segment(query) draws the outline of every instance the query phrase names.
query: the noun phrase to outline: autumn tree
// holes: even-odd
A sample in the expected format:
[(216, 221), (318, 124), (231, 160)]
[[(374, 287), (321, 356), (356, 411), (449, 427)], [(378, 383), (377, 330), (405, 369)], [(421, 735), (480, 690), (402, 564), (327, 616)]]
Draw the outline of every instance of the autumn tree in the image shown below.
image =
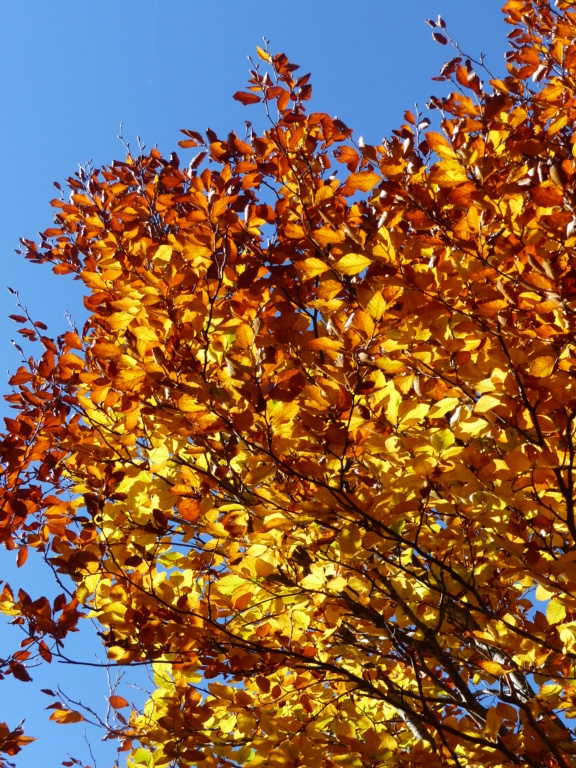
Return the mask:
[[(576, 739), (569, 720), (576, 716), (576, 523), (574, 501), (576, 379), (576, 12), (568, 0), (510, 0), (503, 9), (511, 26), (506, 78), (498, 80), (457, 50), (440, 75), (455, 91), (430, 100), (430, 119), (406, 111), (404, 124), (379, 146), (358, 145), (343, 122), (305, 109), (312, 87), (285, 56), (259, 49), (247, 90), (234, 98), (259, 105), (270, 121), (265, 132), (223, 137), (186, 130), (180, 146), (198, 152), (188, 165), (154, 150), (70, 178), (71, 199), (55, 199), (56, 220), (38, 244), (23, 240), (25, 257), (83, 281), (89, 318), (83, 329), (52, 340), (23, 312), (15, 317), (24, 336), (45, 347), (16, 371), (2, 443), (0, 537), (22, 565), (31, 549), (45, 559), (64, 588), (55, 602), (4, 586), (0, 606), (26, 632), (22, 647), (4, 662), (3, 672), (26, 680), (30, 658), (66, 658), (66, 633), (95, 618), (110, 663), (152, 665), (156, 688), (141, 712), (116, 692), (109, 702), (118, 716), (107, 724), (134, 766), (455, 766), (575, 766)], [(58, 699), (50, 716), (62, 722), (79, 720), (83, 713)], [(443, 21), (431, 22), (437, 43), (452, 43)]]

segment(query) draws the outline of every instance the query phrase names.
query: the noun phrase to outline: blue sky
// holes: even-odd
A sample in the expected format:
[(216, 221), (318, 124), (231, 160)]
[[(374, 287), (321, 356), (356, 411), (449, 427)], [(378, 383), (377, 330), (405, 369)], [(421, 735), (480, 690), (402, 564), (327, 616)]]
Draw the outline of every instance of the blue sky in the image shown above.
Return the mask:
[[(4, 33), (0, 53), (0, 95), (4, 117), (0, 124), (3, 170), (0, 180), (1, 255), (0, 306), (1, 391), (7, 392), (7, 369), (14, 371), (19, 360), (9, 340), (15, 337), (15, 326), (6, 317), (15, 310), (14, 300), (4, 286), (15, 288), (35, 319), (46, 322), (52, 335), (67, 329), (66, 310), (81, 325), (85, 316), (79, 284), (52, 275), (49, 268), (30, 265), (14, 254), (20, 237), (32, 238), (51, 224), (50, 200), (58, 194), (52, 182), (62, 182), (90, 158), (96, 167), (125, 155), (117, 136), (122, 121), (124, 137), (135, 145), (139, 135), (148, 148), (156, 144), (164, 154), (176, 149), (180, 128), (243, 133), (246, 118), (257, 122), (257, 107), (246, 108), (232, 100), (232, 94), (246, 85), (249, 64), (247, 60), (265, 35), (273, 52), (282, 51), (301, 66), (301, 73), (312, 72), (313, 110), (337, 115), (368, 143), (376, 143), (401, 123), (404, 110), (424, 106), (431, 93), (441, 93), (441, 86), (429, 80), (454, 53), (433, 42), (425, 18), (443, 15), (451, 34), (470, 55), (486, 54), (486, 64), (496, 74), (503, 74), (507, 31), (498, 0), (368, 0), (352, 3), (342, 0), (307, 0), (201, 3), (185, 0), (0, 0), (0, 27)], [(82, 726), (50, 725), (42, 708), (50, 701), (31, 688), (54, 687), (59, 679), (69, 693), (79, 692), (84, 701), (102, 705), (108, 686), (103, 672), (53, 664), (34, 674), (34, 684), (2, 681), (0, 719), (14, 725), (25, 716), (27, 731), (40, 739), (15, 758), (19, 768), (59, 765), (69, 752), (95, 768), (84, 741)], [(0, 551), (0, 579), (22, 579), (33, 597), (44, 593), (46, 575), (32, 557), (21, 573), (15, 574), (13, 554)], [(99, 647), (87, 632), (74, 639), (72, 655), (91, 661)], [(88, 733), (98, 768), (112, 766), (114, 752), (100, 743), (98, 733)], [(1, 626), (0, 654), (17, 638), (14, 629)], [(192, 151), (177, 150), (186, 165)], [(0, 416), (9, 413), (4, 403), (0, 404)]]

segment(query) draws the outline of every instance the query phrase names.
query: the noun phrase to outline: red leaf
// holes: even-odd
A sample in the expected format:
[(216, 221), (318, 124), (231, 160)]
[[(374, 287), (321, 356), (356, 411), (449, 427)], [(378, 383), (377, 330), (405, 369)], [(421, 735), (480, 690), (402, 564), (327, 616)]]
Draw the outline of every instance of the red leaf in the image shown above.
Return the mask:
[(448, 41), (446, 37), (440, 33), (439, 32), (435, 32), (432, 36), (435, 41), (442, 45), (446, 45)]
[(19, 680), (24, 682), (28, 682), (33, 681), (29, 674), (24, 665), (17, 662), (10, 662), (10, 670), (15, 678)]

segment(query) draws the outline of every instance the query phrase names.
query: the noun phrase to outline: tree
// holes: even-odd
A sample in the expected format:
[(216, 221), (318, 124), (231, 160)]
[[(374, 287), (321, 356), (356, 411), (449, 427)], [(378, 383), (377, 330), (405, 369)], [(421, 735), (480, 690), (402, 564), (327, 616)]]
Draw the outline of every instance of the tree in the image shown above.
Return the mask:
[[(65, 657), (64, 639), (87, 616), (96, 619), (111, 664), (153, 664), (156, 688), (143, 710), (122, 716), (128, 700), (113, 692), (108, 727), (135, 766), (482, 766), (574, 766), (576, 739), (567, 719), (576, 716), (576, 523), (574, 505), (576, 321), (576, 15), (571, 1), (509, 0), (504, 9), (511, 27), (507, 77), (497, 80), (457, 50), (440, 75), (457, 90), (430, 102), (440, 125), (406, 111), (404, 125), (379, 146), (364, 146), (340, 120), (304, 110), (312, 88), (285, 56), (259, 49), (247, 91), (234, 94), (243, 104), (262, 103), (270, 126), (258, 136), (248, 122), (245, 138), (185, 130), (181, 147), (200, 150), (187, 168), (153, 150), (70, 178), (71, 200), (55, 199), (56, 223), (37, 244), (23, 240), (25, 257), (84, 281), (89, 318), (83, 329), (50, 340), (25, 312), (14, 317), (24, 336), (45, 346), (43, 355), (26, 359), (11, 380), (13, 415), (2, 438), (1, 539), (23, 565), (31, 548), (46, 558), (63, 590), (53, 603), (4, 586), (0, 605), (27, 633), (22, 647), (4, 662), (4, 672), (28, 680), (27, 659)], [(72, 723), (86, 715), (61, 698), (53, 704), (52, 719)], [(452, 43), (442, 19), (431, 23), (438, 43)]]

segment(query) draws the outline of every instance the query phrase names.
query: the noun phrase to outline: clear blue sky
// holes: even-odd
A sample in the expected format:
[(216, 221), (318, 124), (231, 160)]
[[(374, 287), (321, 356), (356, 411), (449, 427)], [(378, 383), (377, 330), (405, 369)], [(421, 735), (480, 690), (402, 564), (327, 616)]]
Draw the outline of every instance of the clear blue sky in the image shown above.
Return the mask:
[[(425, 19), (442, 14), (452, 35), (471, 56), (484, 51), (489, 69), (502, 75), (507, 31), (498, 0), (363, 0), (306, 0), (203, 3), (183, 0), (0, 0), (0, 98), (4, 113), (0, 126), (3, 169), (0, 179), (0, 248), (1, 252), (0, 307), (1, 391), (7, 392), (6, 369), (15, 370), (19, 360), (10, 343), (16, 328), (6, 317), (16, 308), (5, 286), (16, 288), (35, 318), (47, 322), (52, 335), (67, 329), (66, 310), (82, 325), (84, 314), (79, 286), (65, 278), (54, 278), (48, 268), (29, 265), (13, 253), (21, 236), (31, 238), (51, 224), (50, 200), (57, 195), (52, 182), (62, 182), (90, 158), (97, 167), (125, 154), (116, 136), (123, 121), (125, 137), (135, 145), (138, 134), (148, 147), (156, 144), (165, 154), (176, 148), (180, 128), (243, 133), (245, 119), (254, 120), (256, 107), (244, 108), (230, 98), (245, 85), (249, 66), (247, 58), (266, 35), (273, 52), (282, 51), (301, 66), (301, 73), (312, 71), (313, 109), (337, 115), (369, 143), (377, 143), (402, 121), (402, 113), (416, 102), (423, 108), (431, 93), (441, 93), (440, 85), (429, 80), (453, 53), (433, 42)], [(27, 732), (40, 738), (16, 757), (18, 767), (58, 766), (69, 752), (95, 768), (84, 742), (82, 725), (56, 726), (48, 723), (43, 707), (50, 701), (32, 688), (54, 687), (59, 679), (67, 691), (101, 707), (108, 686), (103, 672), (51, 665), (34, 674), (34, 683), (0, 682), (0, 719), (14, 725), (25, 716)], [(46, 591), (46, 576), (32, 556), (22, 573), (15, 574), (13, 553), (0, 552), (0, 579), (23, 579), (30, 594), (36, 597)], [(98, 768), (112, 766), (114, 752), (100, 743), (98, 733), (88, 732)], [(99, 647), (86, 632), (74, 639), (75, 656), (91, 662)], [(0, 655), (17, 637), (14, 629), (1, 624)], [(178, 150), (186, 164), (190, 151)], [(7, 408), (1, 403), (0, 415), (7, 415)]]

